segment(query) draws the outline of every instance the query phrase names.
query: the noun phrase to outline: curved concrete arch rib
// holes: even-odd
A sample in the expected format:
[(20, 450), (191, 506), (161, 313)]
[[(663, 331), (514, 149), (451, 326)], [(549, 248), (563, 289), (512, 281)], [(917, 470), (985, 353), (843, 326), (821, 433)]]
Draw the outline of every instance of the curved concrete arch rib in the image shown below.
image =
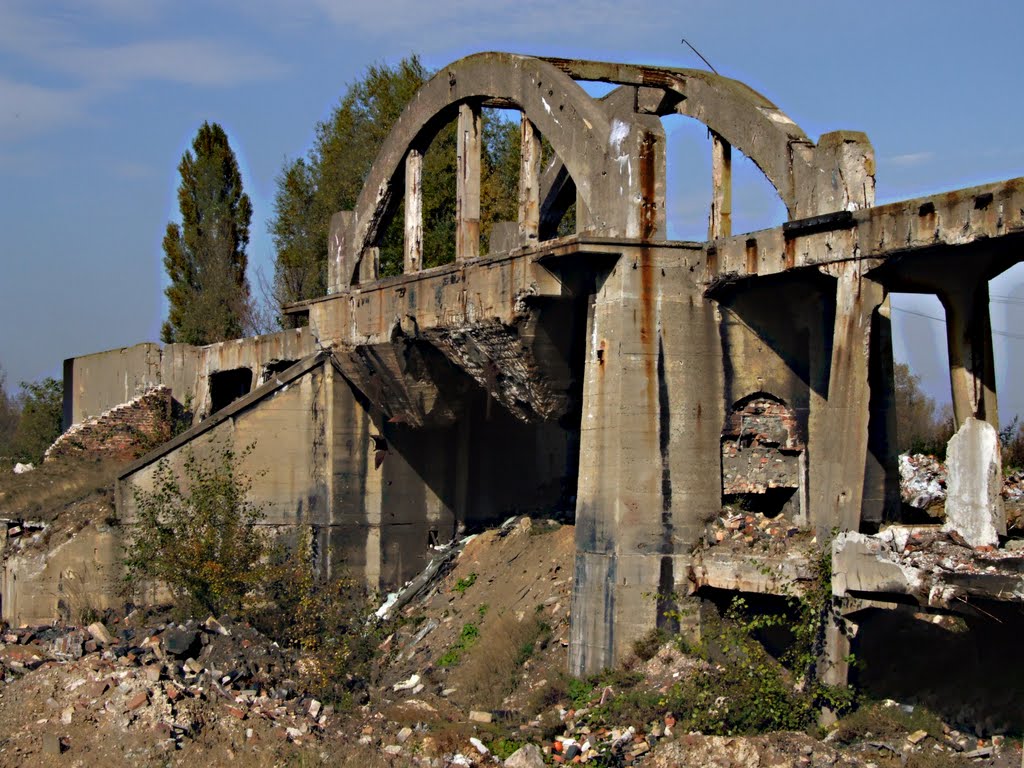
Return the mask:
[(576, 80), (606, 82), (637, 87), (637, 112), (659, 115), (675, 112), (695, 118), (753, 161), (777, 190), (787, 209), (790, 219), (806, 218), (842, 210), (853, 210), (874, 205), (875, 170), (873, 149), (866, 135), (855, 131), (834, 131), (822, 135), (816, 144), (809, 139), (802, 129), (773, 103), (744, 83), (702, 70), (684, 69), (548, 58), (549, 62)]
[(795, 145), (802, 147), (809, 153), (815, 146), (801, 128), (772, 102), (742, 82), (701, 70), (658, 67), (552, 58), (546, 60), (574, 79), (609, 83), (660, 91), (668, 98), (646, 97), (637, 109), (661, 116), (676, 113), (697, 119), (753, 161), (777, 190), (792, 218), (799, 215), (796, 177), (802, 175), (793, 165), (809, 165), (809, 158), (801, 156)]
[(592, 204), (592, 179), (604, 179), (605, 184), (612, 182), (610, 175), (619, 176), (618, 166), (607, 161), (610, 121), (593, 99), (571, 78), (555, 66), (541, 59), (505, 53), (483, 53), (466, 57), (444, 68), (419, 91), (400, 117), (377, 157), (357, 202), (350, 241), (344, 245), (349, 257), (343, 277), (346, 284), (353, 284), (363, 252), (374, 244), (394, 205), (394, 200), (404, 173), (403, 163), (409, 148), (424, 150), (442, 127), (454, 117), (460, 104), (498, 99), (524, 112), (542, 134), (548, 137), (555, 151), (564, 161), (592, 215), (599, 220), (608, 212)]

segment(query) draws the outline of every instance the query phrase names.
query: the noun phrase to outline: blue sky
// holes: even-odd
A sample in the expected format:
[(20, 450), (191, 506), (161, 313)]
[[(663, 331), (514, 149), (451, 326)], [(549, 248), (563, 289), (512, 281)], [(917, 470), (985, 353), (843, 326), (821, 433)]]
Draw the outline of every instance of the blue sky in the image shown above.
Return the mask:
[[(703, 65), (679, 40), (688, 37), (722, 74), (746, 81), (784, 109), (812, 138), (833, 129), (866, 130), (877, 152), (879, 202), (1024, 175), (1019, 34), (1024, 27), (1024, 2), (764, 2), (549, 0), (379, 0), (373, 3), (323, 0), (223, 0), (203, 3), (186, 0), (0, 0), (0, 360), (9, 384), (59, 373), (63, 358), (157, 338), (166, 310), (160, 243), (167, 220), (174, 218), (178, 160), (203, 119), (220, 122), (230, 134), (254, 208), (250, 264), (270, 276), (274, 251), (265, 226), (273, 204), (274, 180), (284, 161), (307, 151), (315, 128), (370, 62), (390, 62), (417, 51), (431, 69), (481, 49), (694, 67)], [(675, 236), (695, 235), (704, 227), (707, 151), (703, 130), (677, 117), (668, 123), (673, 180), (669, 200)], [(896, 312), (896, 356), (911, 363), (935, 398), (949, 399), (941, 324), (915, 315)], [(780, 223), (782, 211), (750, 168), (737, 174), (735, 230)], [(1012, 357), (1024, 355), (1024, 339), (996, 335), (1002, 416), (1024, 411)], [(993, 295), (1015, 298), (992, 305), (993, 326), (1014, 334), (1024, 318), (1024, 268), (993, 283)], [(941, 317), (937, 303), (899, 297), (897, 307)]]

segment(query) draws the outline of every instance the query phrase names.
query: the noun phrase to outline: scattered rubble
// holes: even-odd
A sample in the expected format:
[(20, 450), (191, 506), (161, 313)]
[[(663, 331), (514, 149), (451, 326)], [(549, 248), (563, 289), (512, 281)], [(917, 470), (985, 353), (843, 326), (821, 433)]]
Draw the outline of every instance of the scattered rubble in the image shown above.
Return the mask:
[[(944, 517), (947, 497), (947, 471), (945, 463), (932, 456), (921, 454), (902, 454), (899, 458), (900, 490), (903, 503), (911, 507), (921, 510), (938, 519)], [(1024, 529), (1024, 470), (1015, 470), (1006, 474), (1003, 479), (1001, 495), (1004, 504), (1008, 529)]]

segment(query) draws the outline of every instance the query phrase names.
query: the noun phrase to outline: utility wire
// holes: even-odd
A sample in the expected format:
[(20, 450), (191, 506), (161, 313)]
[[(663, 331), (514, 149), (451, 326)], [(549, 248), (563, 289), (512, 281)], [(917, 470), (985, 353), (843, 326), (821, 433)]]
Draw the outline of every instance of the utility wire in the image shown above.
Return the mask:
[[(945, 319), (924, 313), (897, 307), (890, 307), (894, 310), (903, 313), (943, 323), (945, 324)], [(993, 329), (992, 334), (1014, 339), (1024, 340), (1024, 334), (1015, 333)]]

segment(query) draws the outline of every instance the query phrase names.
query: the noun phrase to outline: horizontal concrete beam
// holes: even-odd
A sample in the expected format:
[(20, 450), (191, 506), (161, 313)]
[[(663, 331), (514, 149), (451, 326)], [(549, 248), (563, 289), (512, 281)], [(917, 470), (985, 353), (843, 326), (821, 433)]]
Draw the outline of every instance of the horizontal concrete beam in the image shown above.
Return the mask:
[(852, 211), (845, 211), (788, 222), (782, 226), (720, 240), (706, 247), (705, 281), (714, 284), (725, 280), (776, 274), (794, 268), (825, 265), (855, 259), (886, 259), (945, 246), (959, 246), (1013, 236), (1024, 236), (1024, 177)]

